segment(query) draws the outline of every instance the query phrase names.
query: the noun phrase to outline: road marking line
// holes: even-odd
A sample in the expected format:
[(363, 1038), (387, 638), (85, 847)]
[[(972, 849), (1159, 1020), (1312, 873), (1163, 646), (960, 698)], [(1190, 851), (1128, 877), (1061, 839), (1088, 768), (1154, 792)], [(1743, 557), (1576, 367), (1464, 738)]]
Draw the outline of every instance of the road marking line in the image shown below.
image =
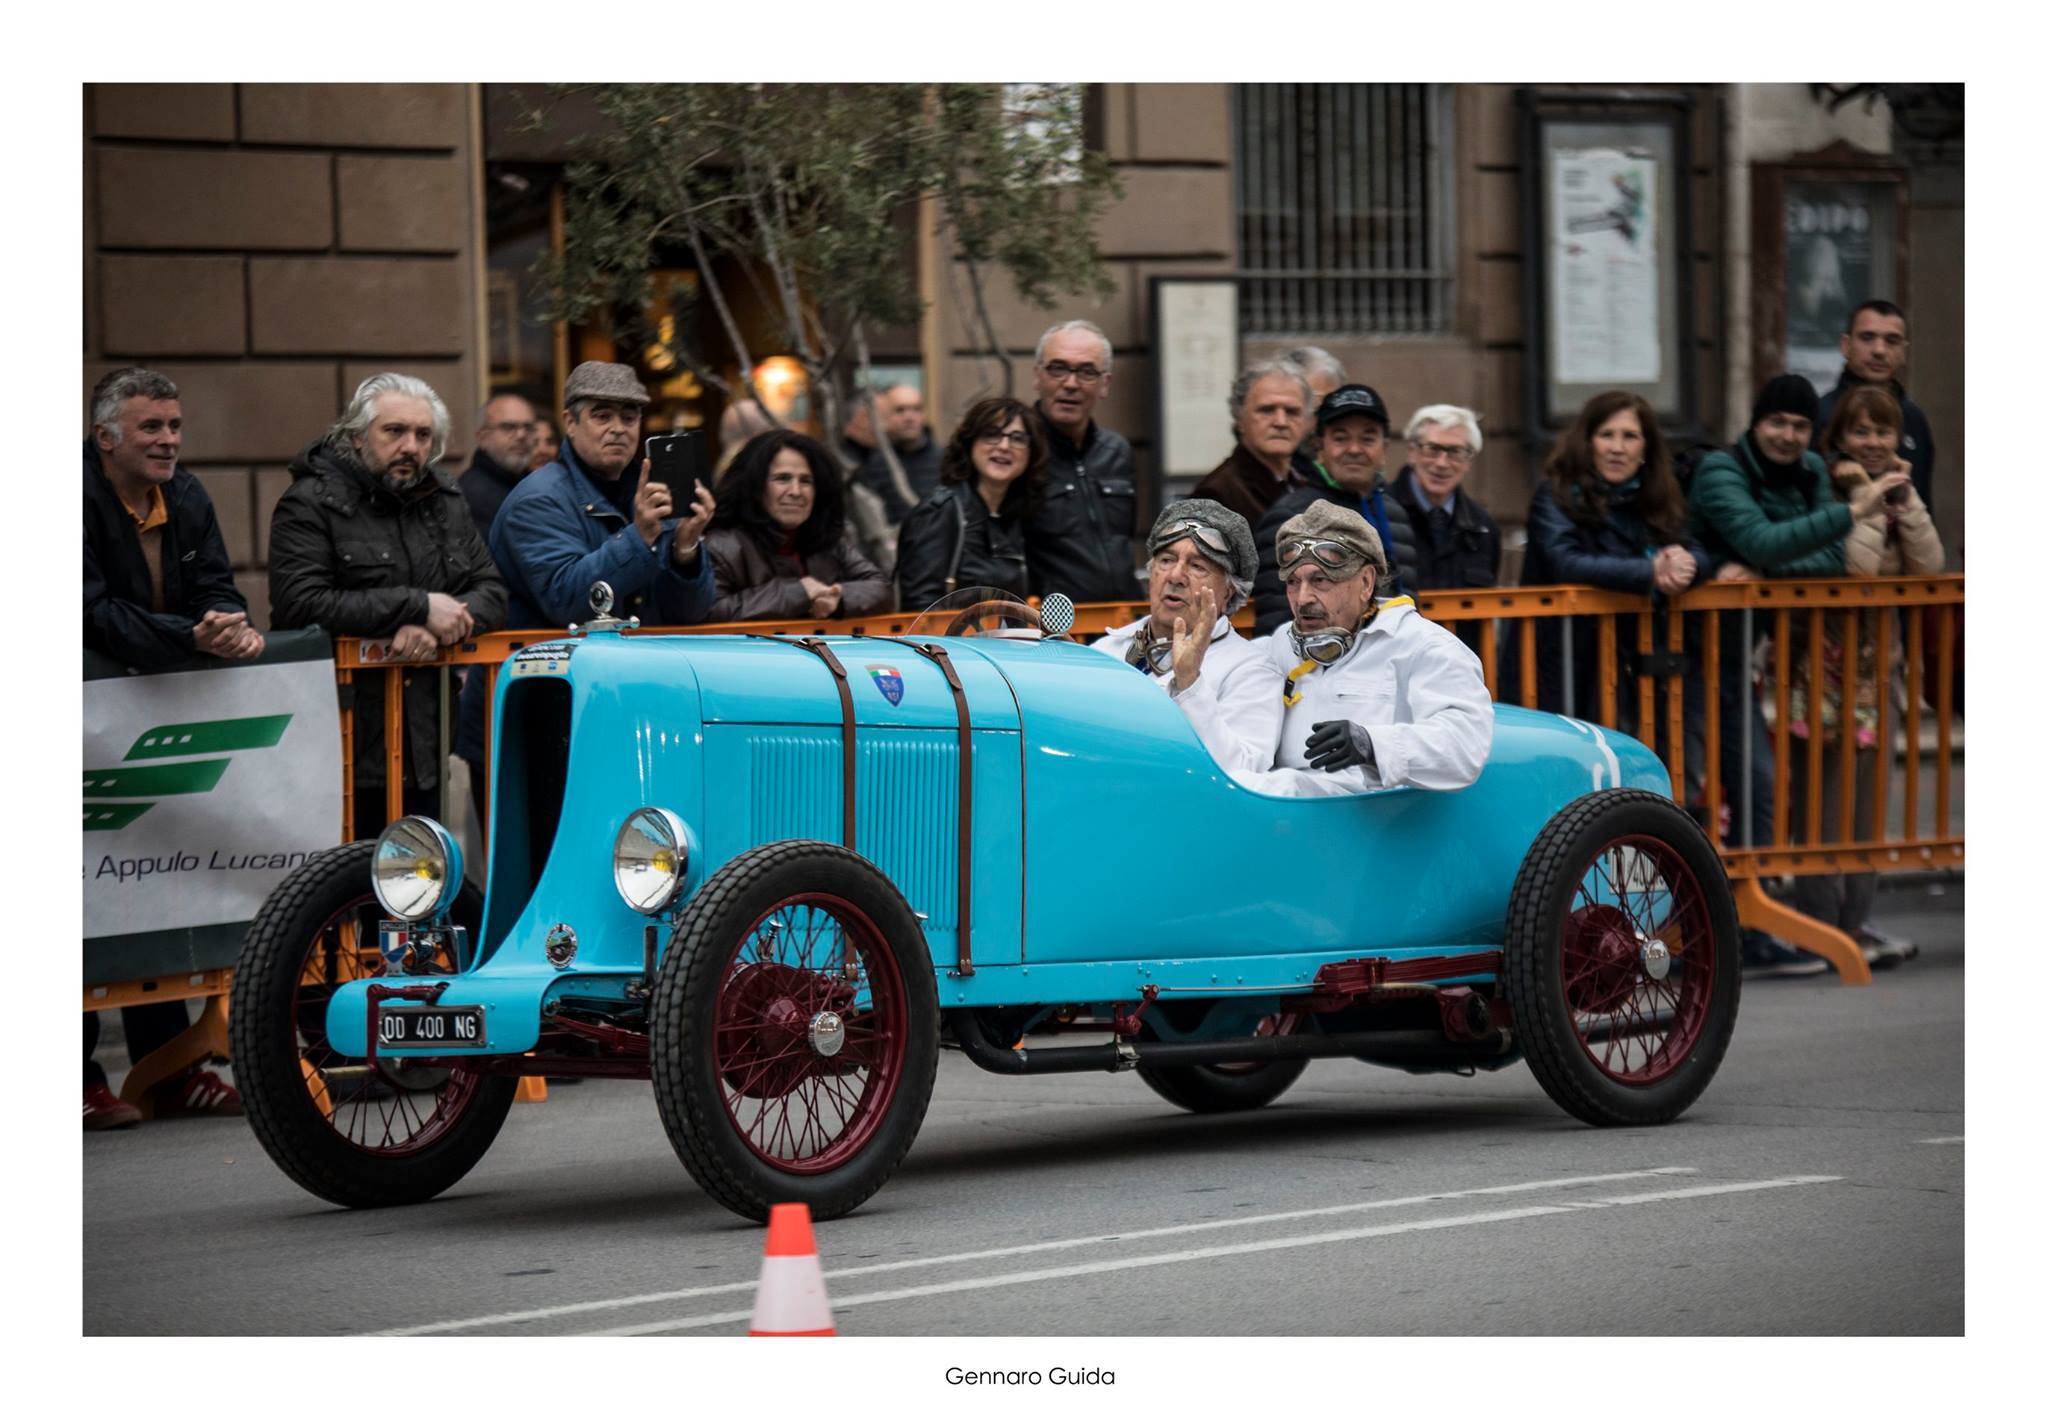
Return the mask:
[[(1674, 1166), (1447, 1191), (1250, 1216), (1227, 1218), (920, 1258), (905, 1259), (829, 1270), (823, 1276), (831, 1279), (1117, 1243), (1225, 1228), (1244, 1227), (1455, 1200), (1697, 1173), (1695, 1168)], [(626, 1308), (750, 1290), (757, 1285), (754, 1279), (730, 1283), (560, 1305), (460, 1319), (445, 1320), (372, 1333), (384, 1336), (424, 1335), (537, 1320), (601, 1310)]]
[[(1784, 1178), (1715, 1185), (1529, 1207), (1365, 1227), (1277, 1239), (1214, 1246), (939, 1283), (830, 1299), (834, 1313), (861, 1305), (911, 1299), (1232, 1256), (1333, 1244), (1403, 1234), (1567, 1214), (1586, 1208), (1620, 1207), (1679, 1199), (1771, 1190), (1839, 1181), (1841, 1176), (1793, 1176)], [(709, 1314), (586, 1333), (605, 1336), (634, 1336), (703, 1328), (749, 1320), (751, 1310)]]
[(1964, 1143), (1964, 1136), (1942, 1136), (1915, 1141), (1922, 1145), (1959, 1145)]

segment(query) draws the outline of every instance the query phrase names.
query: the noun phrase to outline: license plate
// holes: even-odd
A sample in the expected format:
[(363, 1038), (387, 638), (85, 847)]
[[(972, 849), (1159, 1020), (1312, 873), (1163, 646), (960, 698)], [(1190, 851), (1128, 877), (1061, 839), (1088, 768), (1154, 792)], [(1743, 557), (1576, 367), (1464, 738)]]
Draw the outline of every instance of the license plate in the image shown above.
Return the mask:
[(381, 1047), (446, 1047), (473, 1048), (485, 1045), (483, 1007), (461, 1007), (451, 1008), (382, 1006), (378, 1018), (378, 1040)]

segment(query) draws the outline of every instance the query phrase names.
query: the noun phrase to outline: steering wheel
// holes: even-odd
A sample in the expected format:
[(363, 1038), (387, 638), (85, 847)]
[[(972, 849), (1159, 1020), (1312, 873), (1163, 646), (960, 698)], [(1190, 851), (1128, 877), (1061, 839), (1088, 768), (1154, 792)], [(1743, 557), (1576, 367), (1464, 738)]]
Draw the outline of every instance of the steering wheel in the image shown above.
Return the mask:
[(948, 622), (942, 634), (948, 637), (995, 633), (1010, 626), (1037, 630), (1040, 624), (1037, 612), (1025, 603), (1010, 599), (990, 599), (978, 602), (962, 610)]

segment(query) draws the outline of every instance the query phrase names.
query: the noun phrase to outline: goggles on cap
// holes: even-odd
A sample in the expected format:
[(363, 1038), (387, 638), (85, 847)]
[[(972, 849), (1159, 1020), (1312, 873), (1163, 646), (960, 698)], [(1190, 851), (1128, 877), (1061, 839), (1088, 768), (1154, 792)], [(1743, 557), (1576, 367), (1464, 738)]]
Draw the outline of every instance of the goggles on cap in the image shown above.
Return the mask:
[(1166, 546), (1184, 536), (1192, 536), (1203, 549), (1227, 566), (1232, 563), (1230, 542), (1222, 532), (1207, 524), (1193, 519), (1183, 519), (1155, 531), (1151, 540), (1155, 549)]
[(1279, 561), (1283, 572), (1307, 557), (1328, 571), (1339, 572), (1370, 564), (1369, 557), (1351, 545), (1333, 540), (1301, 537), (1281, 545), (1279, 549)]

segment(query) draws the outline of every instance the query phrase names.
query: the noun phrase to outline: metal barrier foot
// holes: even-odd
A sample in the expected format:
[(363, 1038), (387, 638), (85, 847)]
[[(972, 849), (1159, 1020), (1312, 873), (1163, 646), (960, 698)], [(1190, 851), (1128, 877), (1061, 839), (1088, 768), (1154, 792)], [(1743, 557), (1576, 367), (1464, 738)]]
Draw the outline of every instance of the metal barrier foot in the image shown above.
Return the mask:
[(540, 1076), (522, 1076), (519, 1080), (514, 1099), (515, 1103), (530, 1102), (543, 1102), (547, 1099), (548, 1091), (545, 1079)]
[(197, 1021), (161, 1047), (133, 1063), (124, 1080), (119, 1097), (140, 1110), (145, 1120), (154, 1118), (153, 1088), (191, 1067), (210, 1060), (228, 1060), (226, 996), (218, 995), (206, 997)]
[(1762, 930), (1824, 958), (1834, 966), (1843, 985), (1868, 985), (1872, 976), (1858, 944), (1845, 933), (1784, 904), (1769, 896), (1758, 879), (1746, 878), (1733, 883), (1741, 926)]

